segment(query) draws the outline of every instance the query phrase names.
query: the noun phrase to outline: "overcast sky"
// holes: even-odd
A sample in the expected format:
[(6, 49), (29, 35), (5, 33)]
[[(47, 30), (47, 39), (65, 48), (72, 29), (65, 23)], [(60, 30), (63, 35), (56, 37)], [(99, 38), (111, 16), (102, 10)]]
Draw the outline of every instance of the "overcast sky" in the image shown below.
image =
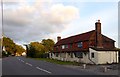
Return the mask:
[[(99, 19), (101, 20), (102, 26), (102, 34), (103, 34), (115, 40), (116, 42), (116, 46), (118, 46), (118, 4), (117, 0), (101, 0), (101, 2), (97, 2), (96, 0), (92, 0), (88, 2), (88, 0), (84, 0), (84, 2), (80, 0), (74, 1), (76, 0), (57, 0), (57, 3), (56, 0), (4, 0), (3, 19), (4, 23), (3, 24), (3, 29), (4, 35), (13, 39), (16, 43), (20, 44), (29, 43), (32, 41), (41, 41), (42, 39), (49, 38), (53, 39), (56, 43), (56, 37), (58, 36), (62, 36), (60, 37), (65, 38), (73, 35), (80, 34), (85, 32), (90, 31), (95, 29), (95, 22)], [(0, 28), (1, 30), (1, 26)]]

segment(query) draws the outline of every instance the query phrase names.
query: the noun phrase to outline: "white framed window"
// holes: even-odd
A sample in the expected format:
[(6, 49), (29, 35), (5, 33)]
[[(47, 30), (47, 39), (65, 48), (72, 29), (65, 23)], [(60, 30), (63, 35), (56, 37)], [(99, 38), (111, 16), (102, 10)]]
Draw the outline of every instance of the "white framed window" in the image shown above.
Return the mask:
[(62, 49), (68, 48), (68, 45), (62, 45)]
[(62, 45), (62, 49), (65, 49), (65, 45)]
[(84, 43), (80, 42), (78, 44), (78, 48), (82, 48), (83, 44)]
[(83, 58), (83, 53), (81, 52), (74, 52), (75, 57), (82, 58)]

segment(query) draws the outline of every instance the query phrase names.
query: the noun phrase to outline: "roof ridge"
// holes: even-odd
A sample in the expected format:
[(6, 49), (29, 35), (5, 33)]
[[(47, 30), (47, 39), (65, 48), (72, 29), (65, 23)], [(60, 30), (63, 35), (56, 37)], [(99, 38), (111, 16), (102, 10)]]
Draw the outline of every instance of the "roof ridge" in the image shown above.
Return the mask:
[(90, 31), (79, 34), (74, 35), (61, 39), (62, 40), (67, 39), (73, 37), (74, 37), (85, 34), (90, 33), (95, 31), (96, 30), (92, 30)]

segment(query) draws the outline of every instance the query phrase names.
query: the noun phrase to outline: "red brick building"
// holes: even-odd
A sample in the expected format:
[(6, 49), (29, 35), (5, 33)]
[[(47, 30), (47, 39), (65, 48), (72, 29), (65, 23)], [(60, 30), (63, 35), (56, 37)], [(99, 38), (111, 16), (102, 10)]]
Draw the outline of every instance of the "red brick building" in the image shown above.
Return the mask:
[[(107, 60), (102, 62), (98, 62), (97, 60), (93, 61), (91, 57), (94, 56), (95, 56), (95, 53), (93, 54), (90, 53), (95, 50), (95, 52), (97, 52), (96, 55), (96, 58), (100, 59), (99, 58), (97, 55), (100, 55), (98, 54), (100, 50), (101, 53), (102, 51), (101, 55), (104, 52), (107, 56), (107, 52), (110, 52), (108, 53), (113, 55), (108, 58), (112, 58), (110, 57), (114, 58), (108, 62), (109, 63), (118, 62), (118, 52), (115, 47), (115, 41), (112, 39), (106, 36), (101, 33), (101, 24), (99, 19), (98, 22), (95, 23), (95, 30), (94, 30), (80, 34), (72, 36), (62, 39), (61, 39), (60, 35), (58, 38), (57, 36), (57, 40), (58, 40), (54, 47), (54, 53), (53, 51), (54, 58), (57, 57), (55, 58), (59, 57), (59, 59), (71, 61), (79, 60), (84, 63), (91, 63), (100, 64), (107, 63), (107, 62)], [(92, 49), (92, 51), (89, 50)], [(69, 59), (68, 57), (69, 55)]]

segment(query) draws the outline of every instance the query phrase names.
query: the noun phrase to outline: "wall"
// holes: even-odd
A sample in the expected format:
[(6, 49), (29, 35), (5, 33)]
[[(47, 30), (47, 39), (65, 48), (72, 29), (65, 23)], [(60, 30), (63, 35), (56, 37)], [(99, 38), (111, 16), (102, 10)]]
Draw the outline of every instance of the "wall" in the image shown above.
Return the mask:
[[(58, 57), (57, 55), (56, 57), (56, 53), (50, 53), (50, 56), (52, 54), (51, 58), (64, 61), (70, 61), (75, 62), (86, 63), (90, 63), (90, 61), (88, 57), (90, 56), (88, 56), (89, 54), (87, 51), (86, 54), (83, 54), (83, 58), (81, 58), (75, 57), (75, 54), (73, 53), (69, 53), (65, 52), (67, 53), (59, 53)], [(71, 56), (72, 54), (72, 58)]]
[(101, 51), (103, 52), (98, 52), (98, 60), (99, 62), (98, 63), (100, 64), (111, 63), (109, 64), (114, 63), (118, 63), (118, 52), (116, 51)]
[[(97, 51), (90, 48), (89, 49), (90, 52), (89, 52), (91, 63), (89, 64), (94, 64), (92, 63), (98, 64), (98, 52)], [(94, 58), (92, 58), (92, 55), (90, 54), (94, 53)]]
[(118, 63), (118, 51), (97, 51), (90, 48), (90, 57), (91, 57), (91, 53), (95, 53), (95, 58), (91, 58), (92, 62), (93, 61), (97, 64), (102, 64), (111, 63), (109, 64), (114, 63)]
[[(61, 60), (64, 61), (72, 61), (84, 63), (95, 64), (93, 63), (98, 64), (102, 64), (111, 63), (109, 64), (114, 63), (118, 63), (118, 51), (97, 51), (90, 48), (89, 49), (90, 52), (88, 52), (85, 54), (83, 54), (83, 58), (81, 58), (75, 57), (74, 53), (66, 53), (68, 52), (64, 53), (59, 53), (57, 57), (55, 54), (56, 53), (50, 53), (52, 54), (52, 58), (55, 59)], [(91, 53), (94, 53), (94, 57), (93, 59)], [(72, 58), (71, 56), (72, 54)]]

